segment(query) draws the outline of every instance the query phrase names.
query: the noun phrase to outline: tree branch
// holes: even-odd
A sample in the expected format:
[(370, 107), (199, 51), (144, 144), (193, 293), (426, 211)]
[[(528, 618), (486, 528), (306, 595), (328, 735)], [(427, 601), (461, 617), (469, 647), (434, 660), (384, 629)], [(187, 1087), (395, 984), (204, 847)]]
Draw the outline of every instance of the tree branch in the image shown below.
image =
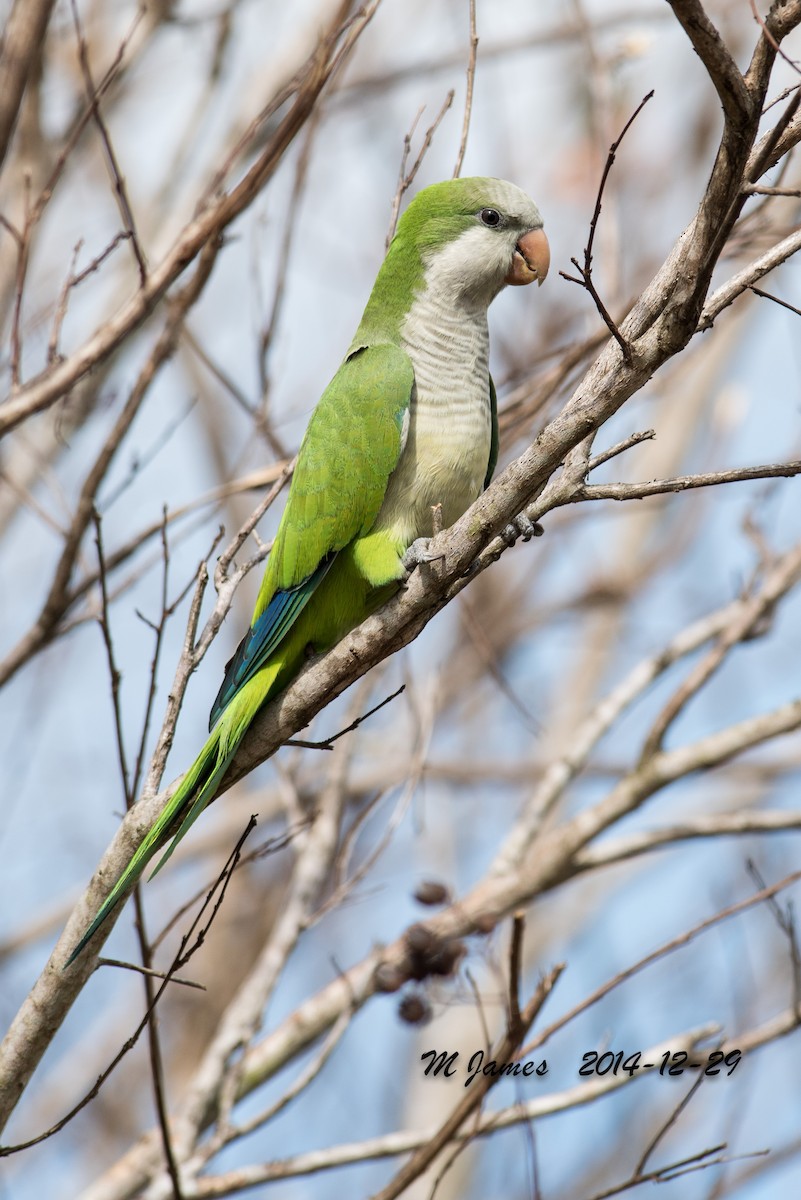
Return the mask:
[(34, 62), (42, 53), (47, 27), (54, 5), (54, 0), (14, 0), (13, 8), (6, 21), (0, 52), (0, 168), (4, 163), (13, 135), (25, 91), (31, 77)]

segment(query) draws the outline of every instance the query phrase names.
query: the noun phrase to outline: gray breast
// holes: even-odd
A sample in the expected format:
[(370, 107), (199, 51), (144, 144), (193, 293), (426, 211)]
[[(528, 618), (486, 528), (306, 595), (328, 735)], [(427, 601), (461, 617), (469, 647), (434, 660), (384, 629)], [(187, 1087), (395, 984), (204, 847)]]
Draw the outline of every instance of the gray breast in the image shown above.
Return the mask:
[(402, 341), (415, 369), (415, 387), (411, 401), (407, 436), (397, 468), (392, 474), (377, 526), (391, 529), (404, 545), (432, 532), (432, 506), (442, 504), (442, 526), (451, 525), (481, 493), (488, 465), (491, 435), (488, 358), (489, 346), (486, 309), (468, 310), (443, 305), (432, 290), (426, 290), (417, 298), (402, 328)]

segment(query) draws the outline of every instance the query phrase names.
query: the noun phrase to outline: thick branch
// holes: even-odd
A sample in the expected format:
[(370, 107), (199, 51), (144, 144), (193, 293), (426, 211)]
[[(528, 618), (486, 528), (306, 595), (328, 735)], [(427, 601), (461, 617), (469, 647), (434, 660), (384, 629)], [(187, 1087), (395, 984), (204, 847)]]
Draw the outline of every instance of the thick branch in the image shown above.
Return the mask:
[(0, 54), (0, 168), (5, 160), (13, 135), (26, 86), (31, 76), (33, 64), (41, 53), (47, 27), (55, 0), (16, 0), (5, 27)]
[(675, 15), (687, 34), (695, 50), (705, 67), (720, 99), (727, 121), (736, 127), (745, 128), (753, 114), (753, 101), (742, 75), (715, 27), (706, 14), (700, 0), (667, 0)]

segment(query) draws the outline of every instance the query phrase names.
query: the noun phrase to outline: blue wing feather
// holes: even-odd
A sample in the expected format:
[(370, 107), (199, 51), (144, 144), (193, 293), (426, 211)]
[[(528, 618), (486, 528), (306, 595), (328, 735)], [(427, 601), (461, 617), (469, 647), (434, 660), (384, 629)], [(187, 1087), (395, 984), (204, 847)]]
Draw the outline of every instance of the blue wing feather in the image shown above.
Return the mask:
[(274, 652), (332, 565), (336, 554), (329, 554), (320, 563), (314, 572), (294, 588), (277, 591), (263, 612), (249, 629), (231, 660), (227, 663), (225, 676), (211, 710), (209, 724), (210, 731), (241, 686), (253, 677)]

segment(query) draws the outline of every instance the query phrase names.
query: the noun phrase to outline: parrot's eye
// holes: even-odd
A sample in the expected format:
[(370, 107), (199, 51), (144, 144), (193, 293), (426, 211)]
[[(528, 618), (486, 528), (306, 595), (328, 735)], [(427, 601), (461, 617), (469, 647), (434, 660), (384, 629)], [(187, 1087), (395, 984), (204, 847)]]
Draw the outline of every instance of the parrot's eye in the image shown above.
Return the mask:
[(501, 218), (500, 213), (496, 210), (492, 208), (483, 208), (479, 214), (480, 218), (485, 225), (491, 227), (496, 227), (500, 224)]

